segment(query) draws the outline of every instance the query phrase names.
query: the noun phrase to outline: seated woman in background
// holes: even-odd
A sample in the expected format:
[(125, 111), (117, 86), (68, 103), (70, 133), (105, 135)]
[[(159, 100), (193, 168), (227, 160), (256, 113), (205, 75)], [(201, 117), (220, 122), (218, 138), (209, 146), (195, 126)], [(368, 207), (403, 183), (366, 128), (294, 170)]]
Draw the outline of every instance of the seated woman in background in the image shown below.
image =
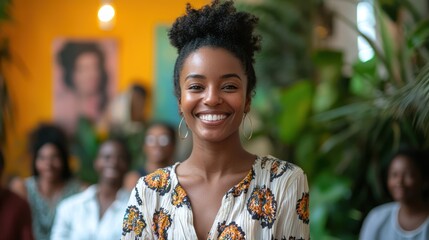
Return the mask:
[(53, 222), (56, 212), (57, 204), (63, 199), (80, 191), (81, 185), (72, 176), (68, 161), (69, 157), (67, 139), (65, 134), (61, 129), (54, 125), (46, 124), (42, 124), (30, 134), (30, 149), (32, 157), (32, 176), (24, 180), (20, 179), (14, 179), (11, 185), (11, 189), (28, 200), (32, 211), (33, 223), (33, 232), (36, 240), (41, 240), (50, 239), (50, 235)]
[(116, 240), (121, 237), (121, 231), (120, 227), (129, 197), (129, 192), (122, 188), (124, 177), (130, 164), (130, 156), (126, 146), (122, 140), (116, 139), (111, 139), (104, 142), (99, 149), (97, 158), (94, 163), (94, 167), (97, 172), (99, 177), (98, 184), (91, 186), (86, 190), (65, 200), (59, 204), (57, 213), (52, 231), (52, 240), (78, 240), (89, 239)]
[(393, 157), (388, 169), (387, 182), (387, 186), (394, 202), (384, 204), (373, 209), (366, 218), (363, 224), (360, 235), (360, 239), (364, 240), (391, 239), (402, 239), (425, 240), (429, 239), (429, 204), (428, 200), (429, 188), (429, 184), (428, 163), (429, 159), (428, 155), (421, 151), (413, 150), (403, 150), (396, 153)]
[(125, 187), (130, 190), (134, 188), (139, 178), (160, 168), (166, 167), (172, 164), (176, 146), (176, 136), (175, 129), (171, 126), (166, 123), (160, 122), (155, 122), (150, 124), (146, 132), (144, 142), (143, 149), (145, 156), (144, 168), (142, 167), (136, 171), (132, 171), (128, 173), (125, 179)]

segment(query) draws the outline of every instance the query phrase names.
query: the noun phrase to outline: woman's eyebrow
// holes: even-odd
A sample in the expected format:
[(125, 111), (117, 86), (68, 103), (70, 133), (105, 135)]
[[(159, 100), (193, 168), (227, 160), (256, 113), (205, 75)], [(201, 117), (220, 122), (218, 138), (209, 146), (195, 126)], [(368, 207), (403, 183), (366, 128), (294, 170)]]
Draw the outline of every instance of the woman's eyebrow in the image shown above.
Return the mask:
[(186, 76), (185, 81), (192, 78), (193, 79), (203, 79), (207, 78), (203, 75), (199, 74), (188, 74), (190, 75)]
[(222, 79), (233, 78), (237, 78), (241, 80), (241, 78), (239, 77), (240, 76), (234, 73), (229, 73), (231, 74), (226, 74), (221, 77)]
[[(193, 79), (205, 79), (207, 78), (203, 75), (199, 74), (189, 74), (185, 79), (185, 81), (192, 78)], [(232, 73), (227, 74), (223, 75), (222, 74), (221, 79), (236, 78), (240, 79), (241, 81), (241, 79), (238, 74)]]

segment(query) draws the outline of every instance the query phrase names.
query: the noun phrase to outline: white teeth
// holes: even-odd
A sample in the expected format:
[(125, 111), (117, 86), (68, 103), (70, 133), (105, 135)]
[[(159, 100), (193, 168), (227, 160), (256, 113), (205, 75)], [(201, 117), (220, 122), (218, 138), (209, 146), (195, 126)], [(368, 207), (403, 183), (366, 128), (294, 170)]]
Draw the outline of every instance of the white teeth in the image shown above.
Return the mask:
[(217, 121), (222, 120), (226, 118), (226, 115), (214, 115), (208, 114), (206, 115), (200, 115), (199, 118), (206, 121)]

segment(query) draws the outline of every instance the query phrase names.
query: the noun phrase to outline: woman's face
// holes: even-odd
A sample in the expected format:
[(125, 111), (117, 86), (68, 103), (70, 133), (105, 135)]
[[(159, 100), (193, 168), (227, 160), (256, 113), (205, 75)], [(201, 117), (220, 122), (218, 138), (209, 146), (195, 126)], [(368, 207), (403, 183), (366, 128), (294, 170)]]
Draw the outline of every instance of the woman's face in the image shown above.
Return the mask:
[(99, 85), (101, 80), (100, 79), (99, 60), (96, 54), (91, 52), (86, 52), (88, 53), (83, 53), (77, 57), (73, 76), (73, 80), (75, 88), (78, 94), (84, 95), (90, 95), (94, 94), (98, 92)]
[(202, 47), (189, 55), (183, 65), (180, 76), (181, 97), (179, 103), (180, 111), (182, 112), (188, 126), (193, 133), (195, 139), (218, 142), (230, 137), (235, 134), (238, 138), (238, 130), (244, 114), (250, 110), (250, 98), (246, 95), (247, 81), (247, 77), (240, 60), (228, 51), (222, 48)]
[(38, 173), (40, 178), (48, 179), (50, 181), (57, 181), (61, 179), (61, 175), (63, 167), (63, 165), (58, 148), (54, 144), (48, 143), (41, 147), (37, 153), (35, 163), (35, 167)]
[(147, 159), (147, 161), (158, 164), (163, 164), (168, 165), (171, 163), (174, 152), (175, 143), (173, 143), (173, 139), (171, 138), (170, 133), (164, 126), (160, 125), (154, 125), (148, 129), (145, 138), (144, 149)]
[(399, 155), (393, 159), (390, 165), (388, 172), (388, 188), (394, 200), (400, 202), (411, 202), (422, 199), (423, 184), (423, 180), (420, 172), (409, 158), (405, 156)]
[(95, 162), (95, 167), (100, 177), (100, 181), (108, 181), (112, 182), (117, 183), (121, 182), (125, 174), (128, 170), (129, 164), (126, 158), (126, 154), (121, 144), (114, 141), (108, 141), (104, 143), (100, 147), (97, 158)]

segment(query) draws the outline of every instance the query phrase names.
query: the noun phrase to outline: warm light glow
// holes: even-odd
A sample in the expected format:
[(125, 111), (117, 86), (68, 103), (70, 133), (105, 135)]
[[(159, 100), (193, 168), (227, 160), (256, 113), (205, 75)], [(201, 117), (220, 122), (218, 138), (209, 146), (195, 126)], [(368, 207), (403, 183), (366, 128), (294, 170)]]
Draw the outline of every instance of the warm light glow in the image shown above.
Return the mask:
[(114, 18), (115, 14), (115, 10), (112, 5), (108, 4), (105, 4), (101, 6), (98, 12), (98, 19), (102, 22), (108, 22), (112, 20)]

